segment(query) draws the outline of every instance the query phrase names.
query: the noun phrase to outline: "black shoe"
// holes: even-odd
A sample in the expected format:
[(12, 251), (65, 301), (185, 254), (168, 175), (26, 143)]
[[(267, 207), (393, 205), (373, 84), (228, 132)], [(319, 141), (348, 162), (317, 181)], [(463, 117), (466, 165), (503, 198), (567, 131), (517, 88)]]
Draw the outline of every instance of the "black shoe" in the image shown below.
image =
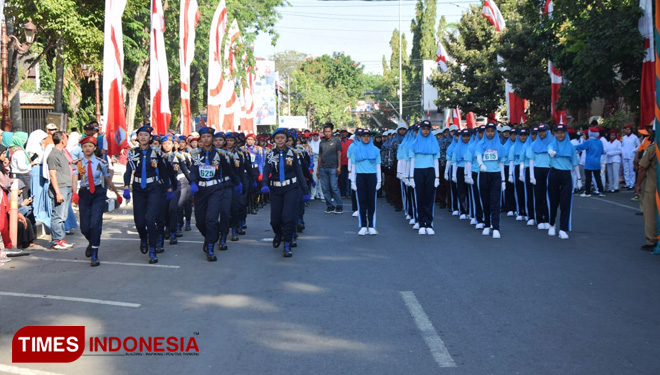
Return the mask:
[(272, 244), (274, 248), (278, 248), (280, 246), (281, 242), (281, 235), (276, 234), (273, 239)]
[(219, 249), (219, 250), (223, 251), (228, 249), (227, 245), (226, 244), (227, 234), (222, 234), (220, 238)]
[(177, 244), (178, 243), (178, 239), (177, 239), (176, 235), (175, 235), (171, 237), (169, 243), (171, 245)]
[(182, 231), (180, 230), (181, 229), (177, 230), (175, 235), (177, 236), (175, 237), (182, 237), (183, 235)]
[(207, 245), (207, 251), (206, 249), (207, 255), (207, 261), (212, 262), (217, 261), (217, 258), (214, 253), (214, 243), (211, 243)]
[(329, 214), (335, 213), (335, 208), (333, 207), (328, 207), (325, 211), (324, 213)]
[(155, 253), (164, 253), (164, 247), (160, 246), (155, 248)]
[(289, 242), (285, 242), (284, 245), (283, 253), (283, 257), (292, 257), (292, 253), (291, 249), (290, 244)]
[(149, 252), (150, 254), (149, 264), (154, 264), (158, 263), (158, 259), (155, 254), (156, 254), (156, 250), (155, 248), (151, 248)]
[(147, 240), (145, 239), (146, 240), (141, 240), (140, 249), (140, 250), (142, 254), (147, 254), (149, 251)]
[(190, 222), (187, 222), (185, 226), (184, 231), (191, 231), (191, 229)]
[(336, 214), (342, 214), (343, 212), (343, 207), (336, 207), (335, 211), (333, 212)]
[(297, 247), (297, 241), (295, 235), (291, 242), (291, 247), (293, 248)]
[(254, 209), (253, 209), (248, 212), (252, 215), (256, 215), (257, 213), (258, 212)]
[(203, 247), (202, 249), (205, 254), (207, 251), (207, 246), (208, 246), (207, 242), (204, 242)]
[(654, 250), (656, 246), (657, 245), (653, 245), (645, 244), (646, 245), (642, 245), (640, 249), (644, 251), (648, 251), (650, 252)]
[(96, 267), (100, 265), (100, 261), (97, 256), (93, 256), (95, 257), (92, 257), (90, 265), (92, 267)]
[(91, 245), (92, 244), (88, 245), (85, 251), (85, 256), (89, 258), (90, 257), (92, 256), (93, 250), (91, 246)]
[(246, 233), (243, 229), (239, 228), (236, 230), (236, 234), (241, 235), (245, 235)]

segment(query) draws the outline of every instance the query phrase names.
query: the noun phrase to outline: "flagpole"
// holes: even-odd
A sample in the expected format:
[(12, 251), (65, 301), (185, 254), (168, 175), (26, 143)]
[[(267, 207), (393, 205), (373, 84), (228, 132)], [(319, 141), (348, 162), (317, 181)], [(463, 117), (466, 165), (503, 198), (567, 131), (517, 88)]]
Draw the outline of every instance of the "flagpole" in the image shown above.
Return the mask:
[(401, 8), (402, 0), (399, 0), (399, 25), (398, 29), (399, 33), (399, 118), (399, 124), (403, 124), (402, 97), (402, 53), (403, 55), (402, 46), (402, 42), (401, 19)]

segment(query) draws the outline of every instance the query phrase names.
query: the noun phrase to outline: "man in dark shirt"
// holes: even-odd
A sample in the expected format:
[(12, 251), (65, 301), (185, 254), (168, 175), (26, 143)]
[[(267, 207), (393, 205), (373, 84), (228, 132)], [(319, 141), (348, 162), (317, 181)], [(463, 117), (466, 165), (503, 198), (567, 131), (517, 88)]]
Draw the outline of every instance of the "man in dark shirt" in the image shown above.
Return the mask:
[(67, 143), (68, 138), (65, 133), (58, 131), (52, 135), (54, 146), (47, 159), (47, 163), (49, 171), (50, 183), (49, 195), (52, 201), (51, 232), (52, 239), (51, 248), (57, 250), (67, 250), (74, 246), (66, 242), (64, 224), (67, 218), (72, 198), (72, 172), (69, 162), (64, 153)]
[(323, 130), (324, 138), (319, 145), (319, 167), (317, 171), (317, 176), (320, 180), (327, 207), (325, 213), (336, 213), (341, 214), (343, 211), (343, 204), (341, 198), (337, 180), (341, 173), (341, 167), (342, 149), (340, 141), (332, 136), (333, 129), (334, 127), (332, 123), (326, 123)]

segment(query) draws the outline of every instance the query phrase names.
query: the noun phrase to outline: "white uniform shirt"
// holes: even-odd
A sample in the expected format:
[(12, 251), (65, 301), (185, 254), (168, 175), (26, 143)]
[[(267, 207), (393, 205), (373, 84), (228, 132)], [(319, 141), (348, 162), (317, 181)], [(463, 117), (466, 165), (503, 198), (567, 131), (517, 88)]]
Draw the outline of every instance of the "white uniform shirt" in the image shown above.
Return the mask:
[(634, 159), (634, 157), (640, 144), (639, 138), (633, 134), (627, 136), (625, 135), (623, 136), (621, 141), (622, 143), (622, 158), (625, 160), (630, 160)]
[(609, 142), (608, 144), (607, 157), (607, 163), (621, 163), (622, 146), (621, 142), (617, 139), (616, 138), (613, 142)]
[(607, 163), (607, 158), (609, 143), (605, 138), (606, 137), (600, 137), (600, 141), (602, 142), (604, 151), (603, 155), (601, 157), (601, 168), (602, 166), (602, 165)]

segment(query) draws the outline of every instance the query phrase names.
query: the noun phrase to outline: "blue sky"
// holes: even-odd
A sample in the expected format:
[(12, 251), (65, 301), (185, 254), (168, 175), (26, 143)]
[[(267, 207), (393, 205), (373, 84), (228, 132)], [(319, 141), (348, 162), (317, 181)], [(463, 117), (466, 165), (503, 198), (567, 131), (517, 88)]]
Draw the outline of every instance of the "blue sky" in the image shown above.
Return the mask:
[[(389, 42), (393, 29), (398, 28), (399, 12), (398, 1), (350, 1), (289, 0), (291, 6), (280, 8), (281, 18), (275, 27), (280, 36), (276, 45), (272, 47), (269, 35), (259, 35), (255, 43), (255, 53), (257, 57), (267, 58), (280, 51), (293, 50), (315, 56), (332, 53), (336, 51), (343, 52), (364, 65), (366, 72), (382, 73), (382, 56), (385, 55), (389, 60), (390, 52)], [(449, 22), (458, 22), (460, 15), (470, 3), (479, 3), (479, 1), (461, 0), (437, 0), (437, 17), (444, 15)], [(408, 42), (408, 52), (410, 51), (412, 36), (410, 32), (411, 21), (414, 17), (416, 0), (403, 0), (401, 8), (401, 26)]]

